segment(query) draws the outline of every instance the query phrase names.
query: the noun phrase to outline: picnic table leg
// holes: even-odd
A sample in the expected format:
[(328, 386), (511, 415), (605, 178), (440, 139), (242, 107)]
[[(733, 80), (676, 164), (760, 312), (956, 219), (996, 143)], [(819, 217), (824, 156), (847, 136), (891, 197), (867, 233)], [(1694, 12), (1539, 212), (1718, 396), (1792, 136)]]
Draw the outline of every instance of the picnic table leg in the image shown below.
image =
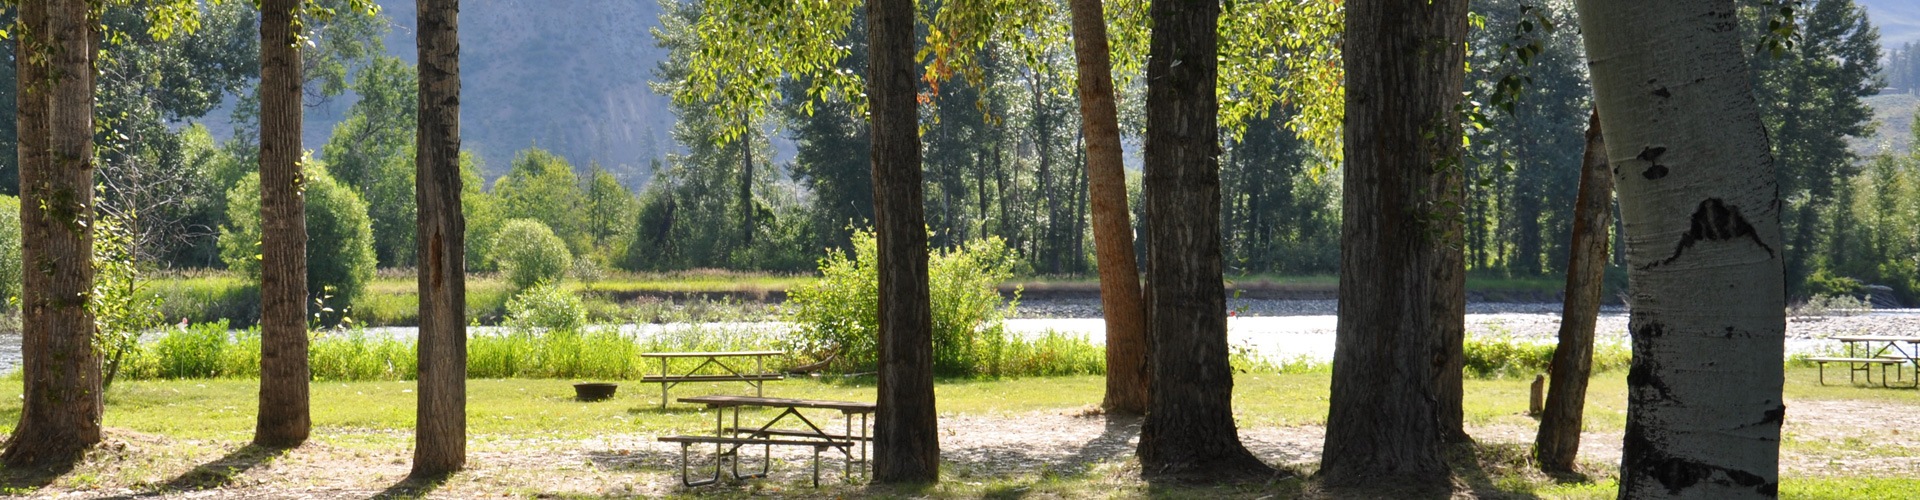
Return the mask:
[(690, 465), (689, 447), (691, 443), (681, 442), (681, 468), (683, 485), (687, 487), (696, 487), (715, 483), (719, 481), (721, 472), (720, 463), (719, 447), (716, 443), (716, 454), (713, 474), (711, 478), (695, 481), (690, 478)]
[[(661, 383), (662, 394), (661, 401), (661, 409), (665, 411), (668, 400), (668, 383), (664, 379)], [(661, 367), (661, 375), (663, 379), (668, 375), (667, 368), (667, 358), (664, 357), (659, 358)]]

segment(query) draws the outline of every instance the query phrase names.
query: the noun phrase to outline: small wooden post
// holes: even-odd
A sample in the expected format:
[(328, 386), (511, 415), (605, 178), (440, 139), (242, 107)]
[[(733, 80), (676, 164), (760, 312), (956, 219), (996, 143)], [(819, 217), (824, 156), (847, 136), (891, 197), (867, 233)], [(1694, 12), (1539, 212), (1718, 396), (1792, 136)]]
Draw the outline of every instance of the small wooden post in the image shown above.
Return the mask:
[(1545, 374), (1538, 374), (1531, 385), (1528, 412), (1529, 416), (1539, 417), (1544, 411), (1545, 395), (1547, 378)]

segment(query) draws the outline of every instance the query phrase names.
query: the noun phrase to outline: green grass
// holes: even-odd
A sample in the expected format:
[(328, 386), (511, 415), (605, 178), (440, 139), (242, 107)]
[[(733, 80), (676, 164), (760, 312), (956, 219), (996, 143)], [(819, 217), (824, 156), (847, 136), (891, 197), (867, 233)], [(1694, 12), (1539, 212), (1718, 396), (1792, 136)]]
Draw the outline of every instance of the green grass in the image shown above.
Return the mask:
[[(1814, 500), (1851, 500), (1912, 498), (1916, 491), (1920, 491), (1920, 478), (1850, 477), (1799, 477), (1787, 476), (1781, 478), (1779, 495), (1783, 499)], [(1540, 497), (1556, 499), (1612, 499), (1618, 496), (1618, 481), (1608, 480), (1588, 483), (1550, 484), (1535, 491)]]
[[(56, 490), (132, 488), (140, 492), (185, 469), (232, 451), (225, 443), (243, 443), (252, 436), (258, 383), (250, 379), (123, 381), (108, 392), (105, 425), (132, 444), (70, 472), (55, 485)], [(573, 402), (569, 379), (477, 379), (468, 381), (468, 434), (482, 471), (495, 475), (512, 473), (484, 463), (515, 455), (570, 456), (604, 446), (587, 444), (611, 435), (644, 436), (686, 433), (713, 425), (712, 413), (678, 403), (660, 411), (658, 386), (625, 382), (614, 400), (596, 403)], [(1131, 462), (1103, 462), (1080, 468), (998, 471), (947, 466), (938, 485), (915, 487), (828, 486), (823, 490), (766, 480), (687, 490), (675, 487), (631, 494), (740, 498), (766, 496), (855, 496), (947, 498), (1014, 497), (1298, 498), (1318, 492), (1313, 480), (1291, 479), (1267, 484), (1207, 486), (1149, 484), (1138, 480)], [(342, 464), (403, 464), (412, 438), (416, 386), (406, 381), (318, 382), (311, 385), (315, 447), (302, 448), (285, 468), (276, 466), (253, 480), (307, 484), (297, 468), (315, 454)], [(939, 414), (1007, 418), (1039, 412), (1078, 413), (1097, 406), (1104, 381), (1096, 375), (1011, 379), (938, 381), (935, 388)], [(1611, 498), (1616, 494), (1609, 464), (1587, 464), (1594, 481), (1564, 483), (1532, 471), (1523, 443), (1492, 442), (1452, 453), (1459, 485), (1480, 497)], [(1323, 424), (1330, 376), (1322, 373), (1240, 374), (1234, 378), (1236, 425), (1244, 429)], [(639, 459), (637, 469), (564, 463), (514, 476), (490, 478), (462, 475), (445, 487), (459, 495), (578, 497), (579, 493), (550, 492), (545, 482), (561, 477), (661, 484), (671, 472), (671, 458), (657, 455)], [(1904, 498), (1920, 487), (1920, 479), (1896, 477), (1788, 476), (1781, 479), (1781, 497), (1815, 499)], [(1537, 425), (1523, 415), (1527, 381), (1511, 379), (1468, 380), (1465, 389), (1469, 425), (1477, 428)], [(872, 378), (822, 377), (770, 382), (765, 391), (784, 397), (871, 401), (876, 396)], [(1623, 423), (1625, 388), (1623, 373), (1595, 377), (1586, 414), (1589, 432), (1619, 432)], [(1788, 401), (1876, 396), (1890, 403), (1920, 406), (1914, 391), (1813, 386), (1808, 369), (1788, 370)], [(20, 413), (18, 378), (0, 384), (0, 432), (10, 432)], [(744, 384), (709, 384), (674, 389), (675, 396), (720, 392), (751, 393)], [(1838, 450), (1797, 446), (1789, 440), (1782, 452), (1828, 456)], [(772, 412), (749, 410), (741, 420), (765, 420)], [(249, 483), (241, 481), (234, 492), (246, 494)]]

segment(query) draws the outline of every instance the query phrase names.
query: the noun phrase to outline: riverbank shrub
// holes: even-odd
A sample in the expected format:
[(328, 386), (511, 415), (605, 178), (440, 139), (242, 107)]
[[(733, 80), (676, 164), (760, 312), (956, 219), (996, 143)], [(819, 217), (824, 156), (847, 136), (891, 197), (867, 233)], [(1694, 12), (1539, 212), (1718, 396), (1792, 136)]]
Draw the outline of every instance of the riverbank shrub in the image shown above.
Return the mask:
[[(932, 315), (934, 372), (941, 376), (975, 376), (1002, 373), (1010, 343), (1003, 321), (1017, 306), (1019, 291), (1003, 305), (997, 284), (1012, 278), (1019, 257), (997, 237), (970, 241), (960, 247), (938, 250), (929, 259), (929, 289)], [(845, 372), (865, 372), (877, 369), (878, 303), (877, 247), (872, 231), (858, 231), (853, 237), (853, 253), (832, 252), (820, 261), (820, 279), (792, 287), (783, 313), (795, 327), (787, 342), (788, 349), (818, 358), (835, 355), (834, 369)]]
[(577, 333), (587, 325), (587, 311), (584, 302), (575, 294), (555, 284), (541, 283), (528, 288), (509, 299), (506, 306), (507, 314), (505, 325), (514, 332), (531, 333), (542, 331), (550, 333), (567, 332)]
[[(1530, 341), (1504, 336), (1478, 338), (1468, 337), (1464, 346), (1466, 375), (1475, 378), (1499, 379), (1504, 378), (1528, 378), (1548, 372), (1555, 347), (1555, 343), (1544, 341)], [(1602, 341), (1595, 344), (1593, 352), (1592, 373), (1598, 373), (1626, 369), (1631, 361), (1631, 350), (1623, 343)]]
[(543, 222), (530, 219), (510, 219), (505, 222), (497, 234), (489, 252), (490, 258), (499, 268), (515, 289), (526, 289), (540, 283), (559, 281), (574, 260), (565, 241)]
[[(304, 212), (307, 235), (307, 289), (309, 299), (329, 293), (336, 304), (351, 304), (374, 278), (375, 266), (371, 224), (366, 204), (356, 192), (335, 181), (318, 162), (308, 161), (303, 173)], [(261, 207), (260, 183), (258, 173), (250, 173), (228, 192), (228, 224), (220, 228), (220, 256), (230, 269), (256, 283), (260, 280)]]
[[(19, 199), (12, 196), (0, 195), (0, 303), (8, 303), (20, 295), (23, 278), (21, 260), (22, 247)], [(13, 307), (5, 307), (6, 311), (10, 313)]]

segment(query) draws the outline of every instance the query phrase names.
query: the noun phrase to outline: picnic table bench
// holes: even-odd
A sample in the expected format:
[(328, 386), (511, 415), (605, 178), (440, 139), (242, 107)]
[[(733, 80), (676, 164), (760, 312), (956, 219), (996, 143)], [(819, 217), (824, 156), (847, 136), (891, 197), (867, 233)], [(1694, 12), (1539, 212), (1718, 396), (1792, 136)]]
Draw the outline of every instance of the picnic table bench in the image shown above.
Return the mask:
[[(1806, 358), (1818, 365), (1820, 383), (1824, 385), (1824, 366), (1828, 363), (1844, 364), (1848, 366), (1850, 383), (1855, 381), (1858, 374), (1864, 373), (1871, 384), (1873, 376), (1872, 367), (1879, 366), (1882, 387), (1892, 387), (1886, 376), (1887, 367), (1912, 364), (1915, 371), (1915, 386), (1920, 388), (1920, 336), (1849, 335), (1828, 337), (1843, 343), (1846, 349), (1846, 356), (1827, 356)], [(1894, 374), (1903, 380), (1905, 367), (1899, 367)]]
[[(669, 400), (669, 389), (682, 383), (703, 382), (745, 382), (754, 388), (756, 396), (763, 395), (763, 382), (785, 379), (784, 374), (766, 371), (764, 360), (767, 356), (785, 355), (784, 351), (715, 351), (711, 352), (657, 352), (640, 354), (644, 358), (654, 358), (659, 360), (659, 373), (644, 375), (641, 383), (660, 383), (662, 388), (661, 409), (665, 408)], [(705, 358), (701, 363), (681, 373), (669, 371), (669, 361), (677, 358)], [(750, 358), (754, 361), (752, 371), (746, 371), (727, 362), (729, 358)], [(711, 366), (718, 368), (726, 373), (700, 374), (701, 370)]]
[[(849, 478), (855, 461), (853, 447), (859, 447), (859, 461), (866, 462), (868, 455), (867, 445), (872, 440), (868, 433), (868, 416), (878, 408), (875, 404), (862, 402), (714, 395), (682, 398), (681, 402), (703, 404), (715, 411), (715, 436), (663, 436), (656, 439), (662, 442), (680, 443), (682, 484), (689, 487), (711, 484), (720, 480), (722, 462), (732, 461), (732, 474), (737, 479), (764, 477), (770, 472), (770, 450), (772, 446), (801, 446), (813, 448), (812, 475), (814, 487), (819, 485), (821, 451), (832, 449), (842, 452), (846, 459), (844, 475)], [(694, 481), (690, 476), (689, 447), (695, 444), (713, 444), (715, 448), (714, 472), (710, 478)], [(845, 423), (844, 432), (837, 434), (828, 432), (801, 413), (800, 409), (818, 409), (839, 411)], [(740, 448), (755, 445), (763, 447), (762, 471), (752, 474), (741, 474), (739, 470)], [(740, 410), (744, 407), (778, 408), (783, 410), (761, 426), (740, 426)], [(803, 428), (773, 428), (789, 416)], [(862, 416), (857, 435), (851, 421), (855, 414)], [(726, 425), (725, 416), (727, 408), (732, 408), (732, 425)]]

